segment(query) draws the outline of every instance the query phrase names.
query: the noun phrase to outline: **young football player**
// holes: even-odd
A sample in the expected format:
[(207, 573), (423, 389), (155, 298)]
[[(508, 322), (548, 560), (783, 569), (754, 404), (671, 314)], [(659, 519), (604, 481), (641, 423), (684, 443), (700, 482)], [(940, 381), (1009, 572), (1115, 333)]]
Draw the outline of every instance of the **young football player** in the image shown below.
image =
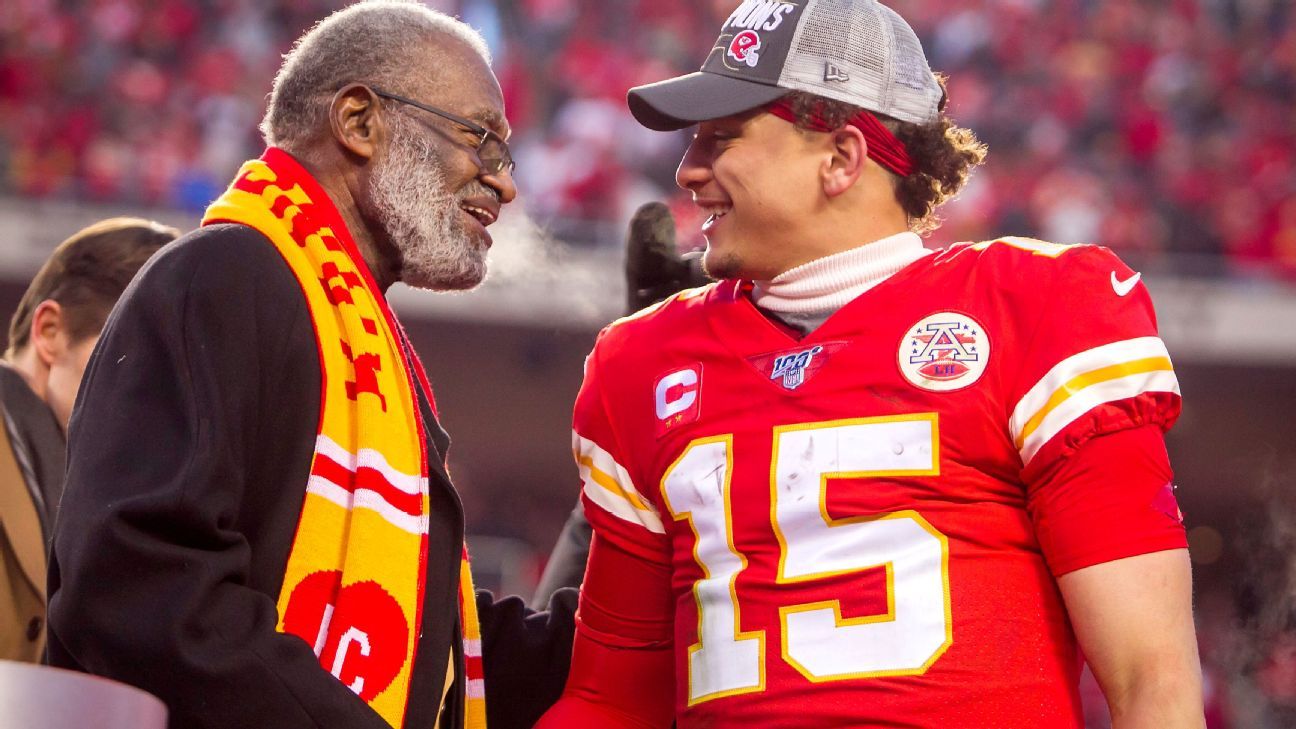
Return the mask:
[(986, 150), (945, 115), (944, 82), (931, 72), (915, 33), (899, 15), (872, 0), (746, 0), (731, 14), (700, 72), (630, 90), (629, 107), (641, 124), (662, 131), (698, 125), (676, 179), (707, 212), (705, 268), (718, 283), (679, 294), (605, 328), (588, 360), (573, 423), (586, 514), (595, 528), (568, 688), (539, 726), (679, 727), (1082, 727), (1077, 681), (1085, 659), (1102, 685), (1116, 727), (1204, 727), (1185, 537), (1163, 438), (1180, 411), (1179, 387), (1140, 276), (1105, 248), (1012, 238), (927, 251), (917, 233), (934, 228), (933, 211), (961, 187)]

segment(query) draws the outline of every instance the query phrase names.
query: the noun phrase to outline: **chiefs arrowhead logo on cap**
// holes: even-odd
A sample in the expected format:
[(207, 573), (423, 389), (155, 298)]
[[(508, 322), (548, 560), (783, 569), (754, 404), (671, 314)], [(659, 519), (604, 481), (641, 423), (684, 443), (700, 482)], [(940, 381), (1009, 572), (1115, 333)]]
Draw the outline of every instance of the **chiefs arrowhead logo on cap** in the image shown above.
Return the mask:
[(756, 32), (749, 30), (744, 30), (735, 35), (729, 45), (727, 53), (729, 57), (750, 67), (755, 67), (759, 61), (760, 57), (759, 50), (762, 46), (760, 38)]

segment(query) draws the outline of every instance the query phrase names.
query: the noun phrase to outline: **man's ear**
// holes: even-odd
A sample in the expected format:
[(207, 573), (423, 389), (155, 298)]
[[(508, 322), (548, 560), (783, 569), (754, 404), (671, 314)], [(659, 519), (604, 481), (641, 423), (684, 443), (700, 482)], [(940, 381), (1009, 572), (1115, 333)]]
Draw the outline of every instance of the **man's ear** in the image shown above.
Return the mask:
[(378, 112), (380, 107), (379, 98), (373, 91), (363, 84), (353, 83), (345, 86), (335, 93), (329, 107), (329, 122), (334, 139), (347, 151), (365, 160), (373, 159), (388, 131)]
[(824, 191), (829, 197), (835, 197), (844, 193), (851, 188), (862, 174), (867, 158), (867, 143), (861, 130), (852, 125), (847, 125), (830, 133), (831, 155), (824, 162), (821, 168), (821, 179)]
[(48, 299), (41, 302), (36, 308), (33, 314), (30, 335), (30, 345), (40, 362), (48, 367), (63, 355), (67, 348), (66, 321), (60, 304), (54, 300)]

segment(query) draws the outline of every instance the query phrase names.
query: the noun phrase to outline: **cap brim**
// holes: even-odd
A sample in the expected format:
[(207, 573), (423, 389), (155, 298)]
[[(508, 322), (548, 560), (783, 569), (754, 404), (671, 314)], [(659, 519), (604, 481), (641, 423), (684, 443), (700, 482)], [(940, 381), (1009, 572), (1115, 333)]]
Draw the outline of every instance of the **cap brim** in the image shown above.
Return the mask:
[(672, 131), (691, 126), (700, 122), (741, 113), (773, 101), (789, 93), (788, 89), (707, 72), (695, 72), (690, 74), (630, 89), (627, 95), (629, 109), (636, 120), (645, 127), (658, 131)]

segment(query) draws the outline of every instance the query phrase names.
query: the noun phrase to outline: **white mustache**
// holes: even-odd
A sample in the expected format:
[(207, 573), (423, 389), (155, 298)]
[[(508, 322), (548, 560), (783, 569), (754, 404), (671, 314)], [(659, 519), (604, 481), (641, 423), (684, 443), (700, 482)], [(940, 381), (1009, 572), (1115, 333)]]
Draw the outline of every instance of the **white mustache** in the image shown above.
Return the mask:
[(500, 199), (499, 191), (494, 188), (488, 186), (478, 180), (474, 180), (459, 191), (456, 195), (457, 200), (462, 201), (476, 197), (487, 196), (491, 197), (498, 203)]

